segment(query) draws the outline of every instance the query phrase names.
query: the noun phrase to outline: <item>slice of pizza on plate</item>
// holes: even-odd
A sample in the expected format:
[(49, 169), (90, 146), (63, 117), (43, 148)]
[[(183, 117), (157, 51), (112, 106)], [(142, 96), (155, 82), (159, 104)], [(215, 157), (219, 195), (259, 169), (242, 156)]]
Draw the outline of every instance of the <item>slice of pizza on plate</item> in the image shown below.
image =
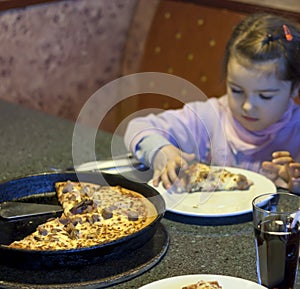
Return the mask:
[(225, 191), (244, 190), (248, 190), (254, 183), (249, 179), (244, 174), (232, 172), (226, 168), (209, 166), (205, 164), (201, 163), (193, 163), (185, 170), (181, 173), (179, 177), (186, 191), (191, 192)]

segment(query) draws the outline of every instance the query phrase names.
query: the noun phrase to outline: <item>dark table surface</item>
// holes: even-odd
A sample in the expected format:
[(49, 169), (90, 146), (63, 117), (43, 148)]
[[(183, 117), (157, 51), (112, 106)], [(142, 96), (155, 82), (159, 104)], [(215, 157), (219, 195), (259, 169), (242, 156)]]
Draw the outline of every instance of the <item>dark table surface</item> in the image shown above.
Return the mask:
[[(256, 274), (255, 253), (252, 223), (248, 221), (238, 224), (215, 226), (210, 226), (187, 224), (165, 218), (161, 222), (169, 234), (170, 240), (168, 250), (160, 262), (142, 274), (124, 282), (112, 286), (112, 288), (137, 288), (153, 281), (178, 275), (197, 274), (215, 274), (228, 275), (242, 278), (256, 282), (257, 278)], [(1, 156), (0, 169), (0, 181), (4, 182), (13, 178), (18, 178), (27, 175), (35, 174), (73, 166), (72, 153), (72, 140), (74, 123), (6, 102), (0, 101), (0, 152)], [(111, 153), (111, 135), (104, 132), (98, 132), (96, 144), (96, 154), (98, 159), (104, 159), (109, 157)], [(296, 288), (300, 288), (300, 282), (298, 281)], [(120, 153), (124, 153), (123, 148), (120, 148)], [(122, 142), (120, 138), (120, 146)]]

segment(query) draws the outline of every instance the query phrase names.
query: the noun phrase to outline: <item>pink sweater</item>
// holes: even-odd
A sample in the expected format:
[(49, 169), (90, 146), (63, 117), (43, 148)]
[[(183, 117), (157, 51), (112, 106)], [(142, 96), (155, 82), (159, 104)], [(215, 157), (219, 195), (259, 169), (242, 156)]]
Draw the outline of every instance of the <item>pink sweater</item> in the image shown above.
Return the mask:
[(195, 153), (199, 161), (213, 165), (232, 166), (248, 169), (255, 171), (259, 171), (263, 161), (270, 160), (272, 152), (282, 150), (289, 151), (296, 161), (300, 163), (300, 107), (291, 101), (288, 109), (279, 121), (263, 131), (255, 132), (251, 132), (242, 127), (232, 116), (228, 107), (227, 100), (227, 95), (220, 98), (211, 98), (204, 102), (194, 102), (186, 104), (182, 109), (174, 110), (169, 110), (157, 115), (151, 114), (145, 117), (140, 117), (133, 120), (129, 123), (124, 138), (127, 148), (135, 154), (137, 158), (150, 166), (153, 156), (158, 149), (167, 144), (171, 143), (188, 153)]

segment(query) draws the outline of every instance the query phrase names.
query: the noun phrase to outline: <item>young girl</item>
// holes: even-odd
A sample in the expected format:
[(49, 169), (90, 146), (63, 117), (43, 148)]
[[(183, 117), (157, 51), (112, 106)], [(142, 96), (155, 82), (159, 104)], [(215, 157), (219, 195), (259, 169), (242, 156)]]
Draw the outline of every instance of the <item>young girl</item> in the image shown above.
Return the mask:
[(300, 106), (295, 104), (294, 99), (299, 95), (300, 79), (300, 28), (293, 22), (275, 15), (265, 14), (253, 14), (246, 18), (235, 28), (226, 48), (224, 62), (224, 69), (226, 78), (227, 94), (221, 97), (185, 104), (182, 109), (166, 111), (160, 114), (137, 118), (130, 122), (125, 133), (125, 143), (139, 160), (153, 168), (154, 172), (153, 179), (156, 186), (161, 180), (167, 189), (178, 180), (177, 172), (179, 168), (185, 168), (191, 160), (195, 160), (214, 165), (239, 167), (265, 173), (273, 179), (279, 177), (289, 183), (291, 189), (298, 190), (297, 184), (291, 186), (291, 180), (300, 176), (288, 174), (288, 166), (300, 165), (291, 163), (300, 162)]

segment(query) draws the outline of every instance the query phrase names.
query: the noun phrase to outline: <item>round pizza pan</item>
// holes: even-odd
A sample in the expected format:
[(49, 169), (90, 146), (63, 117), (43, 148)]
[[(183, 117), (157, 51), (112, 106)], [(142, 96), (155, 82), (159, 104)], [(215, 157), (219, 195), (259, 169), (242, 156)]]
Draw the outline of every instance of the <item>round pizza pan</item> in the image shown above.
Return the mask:
[(65, 250), (53, 250), (45, 251), (16, 249), (7, 247), (7, 240), (12, 239), (20, 239), (26, 236), (32, 229), (32, 223), (36, 225), (45, 221), (50, 216), (37, 216), (14, 221), (0, 220), (0, 263), (13, 267), (31, 269), (48, 269), (62, 267), (79, 266), (104, 262), (114, 256), (119, 256), (128, 251), (136, 250), (151, 239), (155, 234), (158, 225), (165, 212), (165, 204), (163, 199), (158, 192), (146, 184), (131, 181), (119, 175), (94, 173), (83, 173), (67, 172), (65, 173), (45, 173), (16, 179), (0, 184), (0, 202), (32, 197), (33, 198), (37, 197), (38, 202), (45, 203), (49, 202), (49, 193), (55, 192), (54, 182), (65, 181), (81, 181), (113, 186), (118, 185), (137, 192), (143, 195), (154, 204), (158, 213), (157, 217), (153, 222), (143, 229), (133, 234), (111, 242), (94, 246), (77, 249)]
[(160, 222), (153, 237), (147, 242), (140, 247), (133, 251), (128, 251), (118, 256), (113, 256), (104, 263), (97, 263), (79, 267), (70, 267), (54, 268), (45, 270), (43, 269), (31, 270), (12, 267), (0, 264), (0, 288), (11, 289), (68, 289), (85, 289), (108, 288), (136, 277), (144, 273), (152, 268), (159, 263), (166, 253), (169, 246), (169, 236), (164, 226)]

